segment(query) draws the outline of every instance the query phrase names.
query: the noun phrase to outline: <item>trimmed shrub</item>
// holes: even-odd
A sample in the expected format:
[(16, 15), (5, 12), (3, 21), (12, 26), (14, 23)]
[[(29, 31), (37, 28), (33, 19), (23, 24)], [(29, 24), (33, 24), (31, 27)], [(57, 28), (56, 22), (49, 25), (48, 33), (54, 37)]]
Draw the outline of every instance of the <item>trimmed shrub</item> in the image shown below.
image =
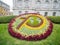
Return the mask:
[(54, 23), (60, 24), (60, 16), (48, 16), (49, 19)]
[[(11, 20), (12, 19), (17, 16), (0, 16), (0, 23), (9, 23)], [(58, 24), (59, 23), (60, 25), (60, 16), (47, 16), (53, 23), (57, 23)]]
[(0, 23), (9, 23), (11, 19), (15, 17), (16, 16), (0, 16)]

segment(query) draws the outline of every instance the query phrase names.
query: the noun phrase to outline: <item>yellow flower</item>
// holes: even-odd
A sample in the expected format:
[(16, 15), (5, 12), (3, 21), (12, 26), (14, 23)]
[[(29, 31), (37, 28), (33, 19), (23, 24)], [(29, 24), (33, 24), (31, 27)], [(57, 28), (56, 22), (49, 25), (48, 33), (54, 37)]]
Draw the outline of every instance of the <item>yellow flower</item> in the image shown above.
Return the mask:
[[(28, 18), (26, 21), (27, 22), (23, 22), (25, 23), (19, 28), (22, 28), (24, 26), (27, 28), (34, 30), (43, 28), (46, 24), (47, 23), (47, 19), (43, 16), (39, 15), (34, 15), (40, 17), (41, 18), (43, 22), (42, 25), (41, 25), (38, 27), (34, 27), (28, 26), (26, 23), (28, 22)], [(30, 16), (32, 16), (31, 14)]]

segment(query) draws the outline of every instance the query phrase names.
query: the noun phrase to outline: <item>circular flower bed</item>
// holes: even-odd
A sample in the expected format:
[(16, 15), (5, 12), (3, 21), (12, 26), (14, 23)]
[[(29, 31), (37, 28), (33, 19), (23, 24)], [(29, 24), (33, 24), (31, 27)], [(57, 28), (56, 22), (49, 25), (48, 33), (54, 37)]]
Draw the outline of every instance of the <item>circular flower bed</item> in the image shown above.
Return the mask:
[(40, 15), (41, 14), (29, 13), (27, 14), (23, 14), (17, 17), (16, 17), (10, 21), (8, 28), (9, 33), (14, 37), (24, 40), (41, 40), (46, 38), (50, 35), (52, 31), (53, 25), (51, 21), (45, 17)]

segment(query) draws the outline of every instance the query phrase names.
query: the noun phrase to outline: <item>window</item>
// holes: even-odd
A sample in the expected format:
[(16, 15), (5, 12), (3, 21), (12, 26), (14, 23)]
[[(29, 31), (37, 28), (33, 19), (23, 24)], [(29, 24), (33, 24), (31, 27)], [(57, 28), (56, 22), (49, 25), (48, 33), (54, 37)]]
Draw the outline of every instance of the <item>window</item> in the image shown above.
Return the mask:
[(37, 0), (37, 2), (40, 2), (40, 0)]
[(48, 3), (49, 3), (49, 0), (44, 1)]
[(24, 9), (25, 7), (25, 9), (29, 9), (29, 5), (25, 5)]
[(25, 11), (25, 13), (28, 13), (28, 11)]
[(23, 11), (19, 11), (19, 15), (21, 12)]
[(46, 11), (44, 16), (47, 16), (48, 12), (47, 13)]
[(56, 12), (53, 12), (53, 16), (57, 15), (56, 14)]
[(41, 3), (41, 1), (40, 0), (36, 0), (36, 3)]
[(54, 0), (54, 3), (58, 3), (58, 1), (56, 0)]
[(29, 2), (28, 1), (30, 0), (24, 0), (24, 8), (27, 8), (28, 10), (29, 6)]
[(54, 3), (53, 8), (54, 9), (56, 9), (56, 5)]
[(40, 13), (38, 12), (37, 12), (38, 14)]
[(19, 2), (23, 0), (18, 0), (18, 2)]
[(24, 0), (24, 2), (28, 2), (30, 0)]

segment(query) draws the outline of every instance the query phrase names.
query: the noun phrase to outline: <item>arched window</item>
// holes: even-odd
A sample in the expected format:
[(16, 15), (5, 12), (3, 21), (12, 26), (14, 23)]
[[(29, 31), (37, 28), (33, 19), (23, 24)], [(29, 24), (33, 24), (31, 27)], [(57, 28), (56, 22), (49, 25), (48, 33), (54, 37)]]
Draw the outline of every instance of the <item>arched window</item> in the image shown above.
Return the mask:
[(58, 0), (54, 0), (54, 3), (58, 3)]
[(23, 11), (19, 11), (19, 14), (23, 13), (21, 12)]
[(25, 13), (28, 13), (28, 11), (25, 11)]
[(36, 13), (41, 14), (39, 12)]
[(45, 12), (44, 16), (47, 16), (48, 12)]
[(53, 16), (57, 15), (56, 14), (56, 12), (53, 12)]
[(36, 3), (41, 3), (41, 1), (40, 0), (36, 0)]
[(49, 3), (49, 0), (45, 0), (45, 2)]
[(29, 2), (29, 0), (24, 0), (24, 2)]
[(18, 0), (16, 1), (21, 2), (23, 0)]
[(40, 2), (40, 0), (37, 0), (37, 2)]

